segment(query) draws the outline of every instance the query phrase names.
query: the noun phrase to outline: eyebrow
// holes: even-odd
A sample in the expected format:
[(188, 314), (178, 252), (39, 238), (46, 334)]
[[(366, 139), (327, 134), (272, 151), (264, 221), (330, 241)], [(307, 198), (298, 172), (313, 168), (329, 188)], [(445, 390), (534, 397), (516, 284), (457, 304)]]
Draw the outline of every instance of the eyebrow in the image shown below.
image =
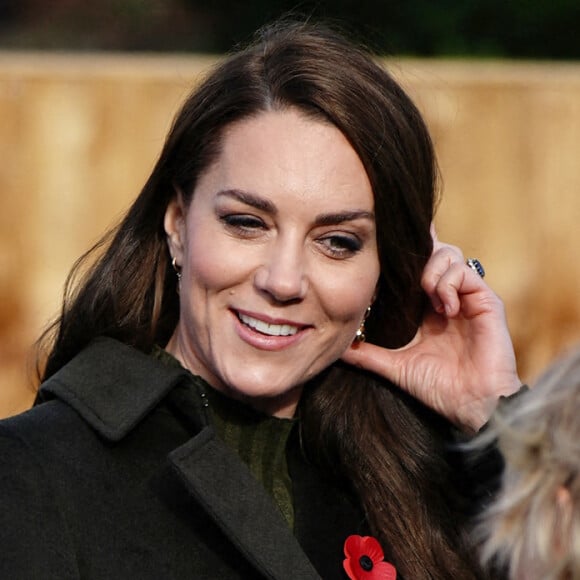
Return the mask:
[(316, 224), (321, 225), (335, 225), (346, 222), (362, 219), (366, 219), (374, 222), (375, 217), (374, 213), (364, 210), (354, 210), (336, 213), (322, 214), (318, 215), (315, 220)]
[[(278, 215), (278, 210), (271, 201), (260, 196), (249, 192), (237, 189), (228, 189), (217, 192), (217, 196), (230, 197), (250, 206), (273, 215)], [(343, 212), (327, 213), (317, 215), (315, 219), (315, 224), (320, 226), (331, 225), (335, 225), (346, 222), (362, 219), (366, 219), (374, 222), (375, 218), (374, 212), (363, 210), (348, 210)]]
[(267, 199), (257, 195), (244, 191), (236, 189), (221, 190), (217, 193), (217, 197), (221, 197), (221, 196), (233, 198), (245, 204), (273, 215), (277, 215), (278, 211), (274, 204)]

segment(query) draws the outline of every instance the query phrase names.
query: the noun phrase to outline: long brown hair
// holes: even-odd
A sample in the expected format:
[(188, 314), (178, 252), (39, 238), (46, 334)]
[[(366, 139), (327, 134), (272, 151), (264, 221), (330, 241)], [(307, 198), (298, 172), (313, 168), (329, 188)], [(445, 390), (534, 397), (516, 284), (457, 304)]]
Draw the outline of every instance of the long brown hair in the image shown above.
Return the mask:
[[(433, 247), (429, 229), (433, 217), (437, 187), (437, 168), (430, 136), (416, 107), (394, 79), (366, 52), (325, 27), (284, 22), (262, 31), (254, 44), (227, 57), (188, 98), (176, 118), (154, 170), (126, 217), (105, 243), (106, 248), (77, 285), (73, 279), (94, 252), (83, 257), (70, 278), (61, 317), (54, 326), (54, 342), (45, 367), (44, 379), (53, 374), (97, 335), (108, 335), (147, 352), (156, 344), (166, 344), (180, 315), (174, 274), (171, 269), (163, 224), (165, 209), (178, 189), (190, 200), (199, 175), (216, 158), (225, 126), (263, 111), (293, 107), (310, 116), (332, 123), (345, 135), (362, 160), (373, 188), (381, 271), (376, 299), (366, 328), (369, 341), (387, 347), (400, 347), (411, 339), (421, 321), (423, 301), (419, 278)], [(443, 455), (448, 425), (390, 383), (337, 362), (307, 388), (300, 407), (302, 441), (309, 458), (348, 481), (358, 495), (373, 531), (393, 548), (393, 557), (400, 572), (409, 578), (474, 578), (476, 565), (462, 545), (452, 498), (451, 472)]]

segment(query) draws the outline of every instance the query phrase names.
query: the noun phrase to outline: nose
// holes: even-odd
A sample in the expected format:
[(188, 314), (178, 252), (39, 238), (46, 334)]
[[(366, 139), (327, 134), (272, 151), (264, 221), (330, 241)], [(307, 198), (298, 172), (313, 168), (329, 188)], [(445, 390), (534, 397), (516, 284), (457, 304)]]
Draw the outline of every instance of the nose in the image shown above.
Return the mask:
[(255, 276), (255, 285), (257, 289), (270, 295), (278, 302), (288, 302), (300, 300), (304, 298), (308, 289), (308, 279), (305, 272), (305, 261), (304, 250), (300, 244), (279, 239), (269, 250), (262, 264), (257, 270)]

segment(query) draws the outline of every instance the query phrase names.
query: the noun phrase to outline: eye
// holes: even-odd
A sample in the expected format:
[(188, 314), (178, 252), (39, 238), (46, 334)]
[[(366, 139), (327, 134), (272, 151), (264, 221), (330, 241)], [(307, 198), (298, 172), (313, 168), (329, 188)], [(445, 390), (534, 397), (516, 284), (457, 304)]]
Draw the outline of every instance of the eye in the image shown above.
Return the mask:
[(360, 251), (362, 247), (362, 243), (360, 239), (354, 235), (342, 234), (330, 234), (319, 239), (319, 243), (323, 246), (325, 252), (332, 257), (340, 259), (351, 257)]
[(267, 227), (263, 220), (255, 216), (248, 214), (227, 214), (220, 216), (220, 219), (225, 225), (227, 229), (245, 236), (250, 236), (257, 233), (261, 230), (265, 230)]

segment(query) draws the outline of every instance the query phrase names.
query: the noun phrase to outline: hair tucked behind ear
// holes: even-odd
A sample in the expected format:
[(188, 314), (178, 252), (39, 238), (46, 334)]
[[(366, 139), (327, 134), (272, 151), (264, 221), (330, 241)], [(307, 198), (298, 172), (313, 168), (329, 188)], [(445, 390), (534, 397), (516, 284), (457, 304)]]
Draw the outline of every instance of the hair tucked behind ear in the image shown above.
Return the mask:
[[(221, 137), (226, 126), (264, 111), (293, 108), (310, 117), (333, 124), (345, 135), (364, 165), (374, 192), (378, 250), (381, 270), (373, 312), (367, 322), (367, 340), (383, 346), (398, 347), (411, 340), (422, 318), (423, 298), (419, 279), (433, 247), (430, 232), (437, 192), (437, 169), (431, 139), (419, 111), (398, 84), (371, 56), (326, 27), (284, 22), (261, 31), (254, 44), (227, 57), (188, 98), (175, 120), (151, 177), (101, 255), (76, 287), (70, 277), (62, 314), (54, 327), (55, 335), (44, 376), (54, 373), (97, 335), (111, 336), (147, 352), (154, 343), (166, 344), (179, 316), (179, 306), (163, 228), (164, 211), (178, 189), (188, 204), (198, 179), (219, 153)], [(396, 567), (407, 579), (438, 578), (475, 578), (477, 565), (461, 541), (461, 518), (455, 503), (453, 475), (444, 455), (449, 426), (392, 385), (366, 373), (337, 363), (309, 387), (301, 406), (302, 439), (308, 456), (325, 468), (336, 470), (357, 492), (373, 530), (391, 546)]]

